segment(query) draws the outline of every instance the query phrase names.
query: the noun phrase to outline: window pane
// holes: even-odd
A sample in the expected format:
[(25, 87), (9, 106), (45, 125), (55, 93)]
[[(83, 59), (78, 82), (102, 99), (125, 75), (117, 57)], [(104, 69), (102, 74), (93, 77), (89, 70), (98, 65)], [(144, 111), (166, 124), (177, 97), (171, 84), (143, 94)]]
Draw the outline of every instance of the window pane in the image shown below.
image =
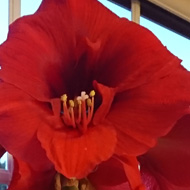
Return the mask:
[(8, 31), (8, 0), (0, 0), (0, 44), (6, 40)]
[(122, 8), (122, 7), (115, 4), (107, 0), (97, 0), (100, 2), (105, 6), (110, 9), (110, 10), (116, 14), (120, 17), (124, 17), (130, 20), (131, 20), (131, 11), (127, 10), (128, 9)]
[[(25, 0), (21, 0), (21, 16), (25, 15), (32, 14), (36, 11), (40, 4), (41, 4), (42, 0), (35, 0), (31, 1)], [(99, 1), (112, 11), (117, 14), (117, 15), (121, 17), (125, 17), (129, 19), (130, 21), (131, 19), (131, 12), (117, 5), (106, 0), (99, 0)]]
[(173, 54), (177, 56), (184, 61), (181, 62), (183, 63), (181, 64), (189, 70), (190, 70), (190, 52), (189, 54), (190, 46), (190, 40), (172, 31), (165, 28), (142, 17), (141, 16), (140, 21), (141, 25), (144, 26), (153, 32), (161, 41)]
[(0, 184), (0, 190), (6, 190), (8, 187), (6, 184)]
[(7, 170), (8, 168), (8, 154), (6, 153), (1, 157), (0, 162), (0, 169), (3, 169)]
[(4, 190), (7, 189), (8, 186), (10, 182), (12, 177), (13, 167), (13, 159), (11, 155), (6, 152), (1, 158), (0, 161), (0, 190)]
[(42, 1), (43, 0), (31, 0), (33, 1), (25, 0), (21, 0), (21, 16), (32, 14), (37, 10)]

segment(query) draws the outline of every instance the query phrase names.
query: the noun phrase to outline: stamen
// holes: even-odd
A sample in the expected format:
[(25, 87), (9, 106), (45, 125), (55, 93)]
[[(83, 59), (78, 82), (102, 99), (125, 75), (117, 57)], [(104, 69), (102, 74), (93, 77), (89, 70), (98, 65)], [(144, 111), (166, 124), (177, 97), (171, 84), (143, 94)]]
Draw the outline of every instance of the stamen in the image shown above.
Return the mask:
[(70, 122), (71, 120), (67, 106), (67, 95), (65, 94), (61, 96), (61, 99), (63, 103), (62, 102), (63, 106), (63, 115), (64, 115), (63, 119), (65, 123), (65, 124), (70, 125)]
[(88, 121), (91, 121), (93, 115), (94, 109), (94, 100), (95, 92), (96, 91), (92, 90), (89, 95), (90, 95), (91, 99), (91, 108), (89, 114)]
[(91, 96), (89, 97), (94, 97), (95, 96), (95, 92), (96, 91), (92, 90), (89, 95)]
[(94, 106), (94, 100), (95, 92), (93, 89), (88, 96), (85, 91), (83, 91), (81, 92), (81, 96), (79, 96), (73, 101), (74, 100), (69, 100), (69, 108), (68, 110), (67, 103), (67, 95), (65, 94), (61, 96), (61, 99), (63, 107), (63, 112), (62, 117), (65, 124), (74, 128), (76, 128), (76, 127), (84, 134), (87, 129), (88, 124), (90, 123), (93, 116)]
[(81, 104), (82, 108), (82, 115), (81, 113), (82, 117), (82, 128), (81, 128), (83, 133), (87, 130), (87, 126), (88, 122), (87, 124), (86, 110), (86, 103), (83, 99), (82, 102), (82, 106)]
[(88, 98), (87, 101), (87, 106), (91, 107), (92, 106), (92, 102), (90, 98)]
[(74, 115), (74, 109), (73, 111), (74, 105), (74, 101), (73, 100), (69, 100), (70, 109), (71, 119), (73, 128), (76, 128), (75, 120)]
[(87, 189), (87, 185), (85, 184), (81, 184), (81, 190), (86, 190)]
[(90, 117), (91, 110), (92, 102), (90, 98), (87, 99), (88, 113), (88, 118), (87, 116), (88, 119), (86, 120), (90, 121), (91, 120)]
[(55, 180), (54, 189), (57, 190), (75, 190), (73, 189), (82, 190), (95, 190), (95, 189), (87, 178), (78, 179), (74, 178), (67, 178), (61, 174), (57, 173), (55, 176)]
[(81, 104), (82, 104), (81, 100), (78, 100), (78, 116), (77, 123), (79, 124), (81, 121)]
[(85, 91), (82, 91), (81, 94), (81, 98), (84, 102), (87, 98), (88, 99), (89, 96), (87, 95)]
[(63, 102), (67, 101), (67, 95), (65, 94), (64, 93), (61, 97), (61, 99)]

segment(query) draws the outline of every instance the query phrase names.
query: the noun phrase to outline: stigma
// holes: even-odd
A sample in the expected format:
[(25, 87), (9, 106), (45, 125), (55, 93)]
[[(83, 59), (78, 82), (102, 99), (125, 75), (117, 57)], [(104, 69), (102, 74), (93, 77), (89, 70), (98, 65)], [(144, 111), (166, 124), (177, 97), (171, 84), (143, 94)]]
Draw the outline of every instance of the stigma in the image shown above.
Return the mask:
[(79, 129), (82, 133), (85, 133), (87, 129), (88, 125), (91, 121), (93, 116), (94, 108), (94, 100), (95, 92), (93, 89), (89, 94), (89, 95), (84, 91), (82, 91), (80, 96), (77, 97), (73, 100), (68, 100), (68, 98), (66, 94), (63, 94), (61, 97), (62, 108), (61, 112), (61, 116), (63, 120), (64, 123), (68, 126), (70, 126), (75, 129), (75, 128)]

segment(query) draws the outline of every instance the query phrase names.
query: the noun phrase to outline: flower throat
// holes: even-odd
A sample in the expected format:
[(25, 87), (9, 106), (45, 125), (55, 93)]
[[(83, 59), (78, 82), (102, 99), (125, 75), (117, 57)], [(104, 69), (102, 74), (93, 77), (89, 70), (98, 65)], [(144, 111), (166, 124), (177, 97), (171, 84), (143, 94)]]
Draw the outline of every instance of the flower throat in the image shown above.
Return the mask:
[(92, 119), (94, 110), (94, 100), (95, 92), (93, 89), (88, 96), (85, 91), (83, 91), (81, 92), (81, 96), (79, 96), (73, 100), (71, 100), (67, 101), (67, 96), (68, 95), (64, 94), (61, 96), (62, 108), (61, 116), (64, 122), (67, 126), (70, 126), (75, 129), (76, 128), (77, 128), (83, 133), (85, 133), (88, 125)]

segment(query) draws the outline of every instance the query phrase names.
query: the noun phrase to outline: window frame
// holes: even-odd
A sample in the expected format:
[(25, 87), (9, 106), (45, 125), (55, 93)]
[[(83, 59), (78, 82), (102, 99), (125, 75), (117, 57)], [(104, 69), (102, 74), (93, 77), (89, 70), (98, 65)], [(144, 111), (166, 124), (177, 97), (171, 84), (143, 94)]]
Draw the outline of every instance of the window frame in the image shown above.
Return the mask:
[(7, 162), (8, 164), (7, 169), (4, 169), (0, 168), (0, 184), (2, 184), (9, 185), (12, 177), (13, 167), (13, 157), (9, 154), (7, 152)]
[[(190, 22), (181, 18), (170, 12), (146, 0), (138, 0), (140, 4), (140, 16), (142, 16), (160, 25), (185, 37), (188, 39), (190, 39)], [(126, 1), (120, 0), (108, 0), (130, 10), (131, 10), (132, 5), (133, 1), (137, 1), (135, 0), (124, 0)]]

